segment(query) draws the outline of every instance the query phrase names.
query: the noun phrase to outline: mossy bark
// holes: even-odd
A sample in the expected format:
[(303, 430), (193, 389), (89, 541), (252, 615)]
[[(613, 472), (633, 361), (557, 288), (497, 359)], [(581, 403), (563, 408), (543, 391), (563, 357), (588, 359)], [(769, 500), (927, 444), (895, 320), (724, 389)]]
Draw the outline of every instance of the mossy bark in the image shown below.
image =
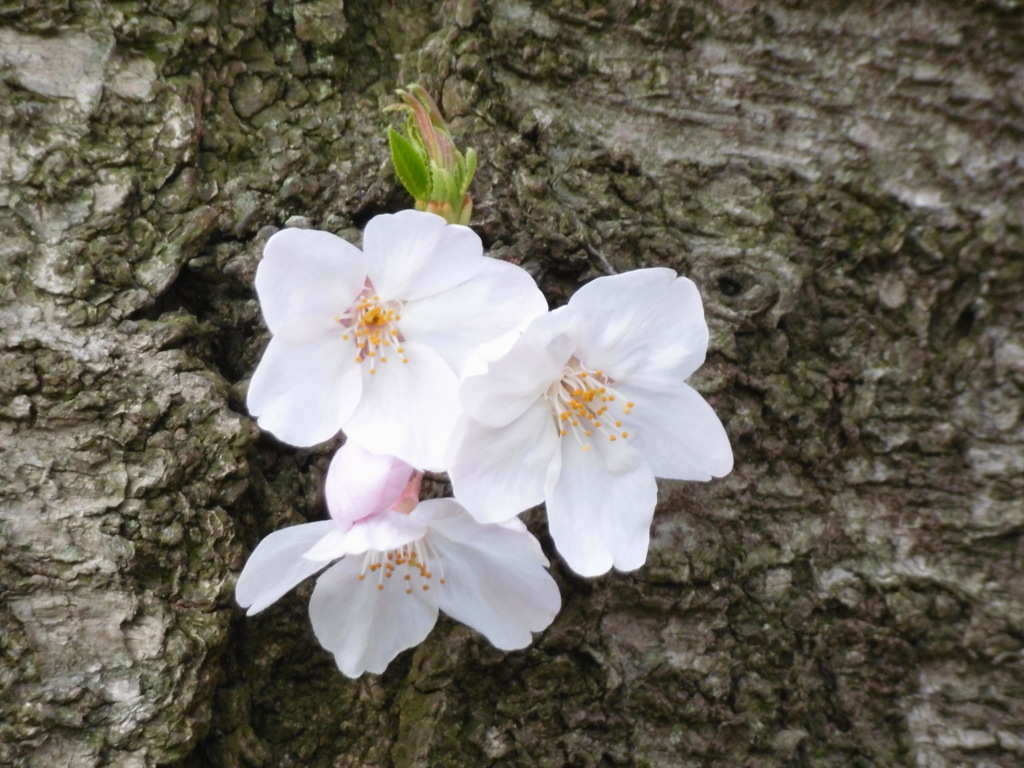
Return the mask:
[[(457, 766), (1015, 766), (1024, 761), (1024, 18), (1017, 2), (796, 2), (792, 0), (391, 0), (96, 2), (0, 2), (0, 764), (26, 767)], [(554, 624), (526, 651), (502, 655), (468, 629), (443, 619), (422, 647), (400, 655), (383, 676), (346, 680), (312, 636), (306, 615), (308, 586), (252, 620), (233, 607), (231, 589), (246, 552), (271, 530), (324, 516), (321, 483), (333, 445), (299, 452), (260, 435), (244, 411), (244, 388), (267, 341), (251, 284), (262, 244), (275, 227), (314, 225), (354, 239), (370, 216), (410, 205), (388, 167), (382, 108), (395, 87), (417, 80), (439, 97), (459, 142), (480, 152), (473, 221), (493, 256), (523, 264), (557, 306), (590, 277), (647, 266), (670, 266), (698, 282), (713, 333), (707, 363), (692, 381), (720, 413), (736, 449), (736, 471), (712, 484), (662, 483), (648, 565), (634, 573), (579, 580), (558, 563), (537, 510), (526, 517), (552, 557), (565, 604)]]

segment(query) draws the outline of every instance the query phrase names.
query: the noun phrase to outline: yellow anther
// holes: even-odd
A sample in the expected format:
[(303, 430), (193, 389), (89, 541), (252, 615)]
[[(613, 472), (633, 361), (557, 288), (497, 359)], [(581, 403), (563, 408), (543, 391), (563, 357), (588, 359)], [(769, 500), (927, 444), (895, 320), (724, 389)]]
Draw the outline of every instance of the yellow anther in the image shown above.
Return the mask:
[(396, 351), (400, 353), (404, 352), (404, 348), (400, 346), (396, 348)]
[(404, 579), (408, 581), (409, 580), (411, 579), (411, 575), (407, 574), (404, 577)]
[(439, 580), (440, 584), (445, 584), (446, 582), (444, 578), (442, 578)]
[[(389, 571), (385, 573), (385, 575), (387, 578), (391, 578), (392, 577), (392, 573)], [(614, 440), (614, 437), (613, 438)]]
[(361, 574), (357, 577), (361, 581), (365, 579), (365, 574)]
[(610, 395), (609, 397), (609, 401), (613, 401), (615, 400), (615, 396), (614, 395)]
[(386, 363), (387, 362), (387, 358), (383, 357), (381, 357), (380, 360), (382, 363)]
[(586, 452), (590, 450), (590, 446), (588, 445), (583, 445), (582, 448), (583, 451)]
[(594, 426), (595, 428), (599, 428), (603, 425), (599, 422), (594, 421)]
[(369, 353), (368, 353), (370, 357), (375, 357), (376, 355), (375, 351), (369, 351)]
[(592, 432), (589, 430), (585, 430), (585, 436), (591, 436)]
[(615, 424), (616, 427), (621, 427), (622, 425), (621, 421), (616, 421)]
[(404, 363), (408, 363), (409, 362), (407, 358), (403, 358), (402, 362)]
[(567, 431), (565, 429), (561, 429), (560, 432), (561, 436), (563, 436), (567, 435)]
[(343, 340), (349, 340), (349, 336), (346, 332), (346, 334), (343, 334)]
[(374, 306), (374, 307), (364, 312), (360, 322), (366, 325), (381, 325), (386, 320), (382, 309), (378, 306)]
[(395, 329), (392, 329), (391, 328), (390, 333), (392, 336), (396, 336), (398, 333), (399, 332)]
[(377, 587), (378, 590), (383, 590), (383, 586), (382, 584), (378, 584)]
[(563, 422), (564, 421), (568, 420), (569, 416), (567, 412), (563, 412), (560, 414), (560, 418)]
[[(601, 376), (603, 375), (603, 371), (601, 370), (597, 370), (595, 373), (596, 375)], [(604, 391), (603, 388), (602, 391)]]
[(623, 438), (627, 438), (628, 436), (628, 432), (625, 432), (625, 431), (621, 433), (621, 435)]
[(355, 362), (359, 363), (363, 360), (359, 357), (355, 357), (357, 358), (354, 358)]
[(406, 590), (406, 594), (412, 594), (412, 590), (411, 588), (407, 588)]
[(610, 435), (609, 438), (610, 441), (613, 442), (616, 440), (616, 436), (614, 435)]
[(370, 374), (375, 374), (376, 372), (377, 371), (373, 368), (370, 368), (369, 371)]
[(575, 419), (573, 419), (571, 423), (574, 427), (578, 426), (579, 422)]
[(379, 301), (379, 296), (375, 295), (371, 297), (373, 301)]
[(388, 340), (384, 340), (383, 342), (383, 346), (387, 347), (390, 346), (390, 341)]
[(425, 591), (429, 589), (429, 585), (424, 584), (422, 587), (423, 590)]
[(580, 378), (582, 379), (587, 377), (587, 373), (585, 372), (581, 372), (580, 374)]
[(634, 407), (634, 403), (632, 401), (628, 401), (630, 402), (627, 402), (625, 407), (630, 408)]

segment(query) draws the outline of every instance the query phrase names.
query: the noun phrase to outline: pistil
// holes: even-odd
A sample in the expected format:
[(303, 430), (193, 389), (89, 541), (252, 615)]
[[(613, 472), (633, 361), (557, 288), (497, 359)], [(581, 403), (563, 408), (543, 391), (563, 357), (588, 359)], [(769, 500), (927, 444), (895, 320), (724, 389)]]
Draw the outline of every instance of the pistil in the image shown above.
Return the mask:
[(401, 319), (401, 306), (399, 302), (381, 302), (380, 297), (372, 292), (372, 286), (368, 286), (350, 309), (342, 315), (335, 316), (335, 320), (345, 326), (344, 340), (353, 340), (356, 347), (355, 361), (361, 363), (369, 361), (369, 374), (375, 374), (377, 363), (387, 363), (392, 352), (404, 363), (408, 363), (403, 344), (404, 339), (397, 324)]
[(365, 581), (367, 571), (378, 576), (376, 589), (383, 590), (387, 579), (392, 579), (397, 574), (406, 594), (412, 594), (416, 586), (425, 591), (430, 589), (434, 575), (429, 564), (432, 558), (440, 567), (438, 585), (445, 585), (445, 581), (442, 563), (435, 550), (424, 537), (401, 547), (387, 551), (369, 550), (365, 555), (362, 569), (358, 577), (359, 581)]
[[(630, 432), (623, 430), (623, 417), (628, 417), (634, 404), (623, 397), (613, 386), (613, 381), (600, 370), (589, 370), (574, 357), (563, 369), (561, 378), (549, 389), (546, 396), (553, 409), (560, 435), (564, 437), (571, 432), (584, 451), (589, 451), (591, 446), (586, 440), (597, 433), (611, 442), (628, 439)], [(616, 416), (609, 412), (621, 406), (621, 416)]]

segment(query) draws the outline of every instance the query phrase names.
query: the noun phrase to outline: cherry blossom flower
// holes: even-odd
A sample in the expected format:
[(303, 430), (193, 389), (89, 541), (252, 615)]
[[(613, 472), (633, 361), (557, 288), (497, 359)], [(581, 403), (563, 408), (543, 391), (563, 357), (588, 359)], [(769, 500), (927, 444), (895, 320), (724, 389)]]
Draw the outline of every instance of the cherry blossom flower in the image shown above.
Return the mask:
[(490, 361), (483, 374), (465, 376), (460, 395), (466, 412), (455, 429), (448, 454), (448, 470), (457, 497), (480, 522), (496, 522), (545, 501), (551, 533), (558, 550), (572, 569), (585, 576), (638, 568), (645, 562), (657, 492), (655, 477), (704, 481), (730, 473), (734, 460), (725, 430), (709, 404), (684, 382), (704, 361), (709, 336), (699, 293), (694, 283), (669, 269), (658, 268), (599, 278), (577, 290), (566, 306), (534, 319), (501, 357)]
[(314, 631), (321, 644), (333, 653), (341, 672), (352, 678), (366, 672), (381, 673), (398, 653), (423, 641), (436, 622), (439, 610), (477, 630), (499, 649), (512, 650), (528, 646), (534, 633), (548, 627), (561, 605), (557, 585), (545, 569), (549, 565), (538, 543), (517, 518), (500, 524), (477, 523), (453, 498), (418, 501), (421, 474), (394, 457), (376, 456), (348, 442), (333, 459), (325, 488), (331, 520), (293, 526), (272, 533), (259, 544), (247, 562), (236, 586), (236, 600), (252, 615), (263, 610), (303, 580), (321, 571), (308, 606)]
[(483, 255), (480, 238), (466, 226), (447, 225), (442, 218), (426, 212), (404, 211), (375, 217), (365, 227), (362, 251), (330, 232), (287, 228), (270, 237), (256, 275), (256, 290), (272, 338), (251, 381), (247, 397), (248, 409), (262, 427), (287, 443), (305, 448), (328, 439), (341, 430), (374, 453), (392, 455), (423, 469), (443, 469), (443, 453), (458, 413), (458, 375), (473, 349), (548, 310), (544, 297), (524, 269)]

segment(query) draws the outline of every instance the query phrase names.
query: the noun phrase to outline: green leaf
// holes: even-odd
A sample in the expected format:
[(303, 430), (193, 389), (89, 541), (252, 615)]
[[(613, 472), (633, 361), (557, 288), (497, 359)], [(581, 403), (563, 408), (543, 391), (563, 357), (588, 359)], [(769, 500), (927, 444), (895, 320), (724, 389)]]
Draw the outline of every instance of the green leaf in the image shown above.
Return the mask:
[(433, 175), (431, 194), (431, 199), (438, 202), (450, 200), (452, 191), (450, 181), (445, 172), (435, 164), (431, 163), (430, 167)]
[(463, 195), (467, 192), (476, 170), (477, 164), (477, 156), (474, 149), (468, 148), (465, 156), (466, 168), (465, 176), (462, 181), (460, 193)]
[(409, 141), (394, 129), (389, 126), (388, 135), (392, 156), (392, 160), (399, 179), (408, 192), (417, 200), (429, 200), (432, 185), (431, 177), (424, 158)]

